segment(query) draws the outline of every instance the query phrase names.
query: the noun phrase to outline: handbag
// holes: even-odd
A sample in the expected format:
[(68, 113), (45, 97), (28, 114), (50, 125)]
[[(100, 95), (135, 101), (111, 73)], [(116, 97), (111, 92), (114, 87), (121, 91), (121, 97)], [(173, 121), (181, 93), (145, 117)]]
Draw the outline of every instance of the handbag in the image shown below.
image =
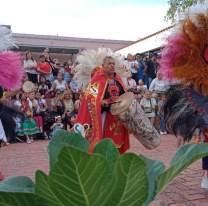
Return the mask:
[[(135, 94), (137, 94), (139, 93), (135, 90), (133, 89), (129, 89), (126, 91), (131, 92)], [(130, 86), (128, 79), (127, 80), (128, 86)]]
[(151, 113), (152, 112), (152, 108), (151, 99), (150, 100), (150, 107), (146, 107), (143, 109), (145, 113)]

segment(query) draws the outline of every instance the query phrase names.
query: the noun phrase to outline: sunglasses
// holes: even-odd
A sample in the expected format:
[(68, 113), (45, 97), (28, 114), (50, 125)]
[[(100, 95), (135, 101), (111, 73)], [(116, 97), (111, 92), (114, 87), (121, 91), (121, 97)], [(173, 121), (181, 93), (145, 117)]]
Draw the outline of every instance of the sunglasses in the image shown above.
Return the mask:
[(55, 94), (60, 95), (60, 93), (57, 93)]

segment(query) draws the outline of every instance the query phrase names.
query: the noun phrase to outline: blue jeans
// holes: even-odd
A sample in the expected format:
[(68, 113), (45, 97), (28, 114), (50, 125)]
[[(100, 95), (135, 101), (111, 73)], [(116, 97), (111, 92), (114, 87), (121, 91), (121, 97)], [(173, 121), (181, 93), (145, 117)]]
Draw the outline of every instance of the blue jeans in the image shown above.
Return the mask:
[(160, 129), (161, 131), (165, 131), (166, 130), (165, 125), (165, 121), (164, 117), (160, 114), (157, 115), (160, 117), (161, 121), (160, 122)]
[(148, 90), (150, 86), (153, 79), (154, 78), (148, 77), (147, 80), (148, 85), (147, 83)]
[(145, 73), (143, 73), (143, 79), (144, 85), (147, 85), (147, 74)]

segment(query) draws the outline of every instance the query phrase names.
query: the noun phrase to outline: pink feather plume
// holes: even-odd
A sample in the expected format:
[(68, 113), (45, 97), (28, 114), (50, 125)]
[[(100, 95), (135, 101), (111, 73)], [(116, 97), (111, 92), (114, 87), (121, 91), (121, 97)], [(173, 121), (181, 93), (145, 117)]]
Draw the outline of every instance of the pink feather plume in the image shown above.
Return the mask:
[(0, 53), (0, 85), (8, 89), (12, 89), (10, 90), (17, 88), (21, 86), (21, 81), (23, 77), (24, 73), (23, 69), (22, 71), (22, 66), (21, 57), (19, 53), (16, 53), (12, 51), (7, 51), (9, 52), (4, 52)]
[[(178, 34), (177, 34), (173, 36), (169, 36), (166, 40), (168, 42), (163, 48), (161, 51), (161, 57), (160, 62), (159, 60), (161, 66), (160, 70), (163, 72), (164, 76), (165, 79), (171, 82), (175, 81), (176, 79), (176, 77), (171, 75), (170, 72), (172, 67), (171, 63), (177, 59), (180, 56), (186, 52), (186, 48), (180, 46), (183, 39), (182, 35)], [(180, 41), (180, 44), (179, 43)]]

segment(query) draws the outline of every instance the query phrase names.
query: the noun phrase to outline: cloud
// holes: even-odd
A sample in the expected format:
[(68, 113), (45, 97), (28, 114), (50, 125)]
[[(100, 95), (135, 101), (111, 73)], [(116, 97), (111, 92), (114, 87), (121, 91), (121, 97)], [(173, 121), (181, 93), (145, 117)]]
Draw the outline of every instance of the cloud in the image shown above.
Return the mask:
[[(12, 30), (17, 33), (27, 33), (36, 34), (55, 35), (64, 36), (107, 39), (130, 40), (135, 40), (139, 37), (144, 37), (158, 31), (163, 29), (169, 25), (163, 20), (167, 9), (167, 5), (139, 5), (127, 3), (123, 3), (112, 6), (100, 6), (97, 4), (93, 4), (83, 0), (78, 0), (74, 1), (70, 0), (59, 0), (43, 1), (39, 0), (33, 1), (20, 0), (16, 1), (8, 0), (4, 0), (0, 8), (0, 18), (2, 24), (8, 24), (12, 26)], [(9, 8), (9, 13), (7, 8)]]

